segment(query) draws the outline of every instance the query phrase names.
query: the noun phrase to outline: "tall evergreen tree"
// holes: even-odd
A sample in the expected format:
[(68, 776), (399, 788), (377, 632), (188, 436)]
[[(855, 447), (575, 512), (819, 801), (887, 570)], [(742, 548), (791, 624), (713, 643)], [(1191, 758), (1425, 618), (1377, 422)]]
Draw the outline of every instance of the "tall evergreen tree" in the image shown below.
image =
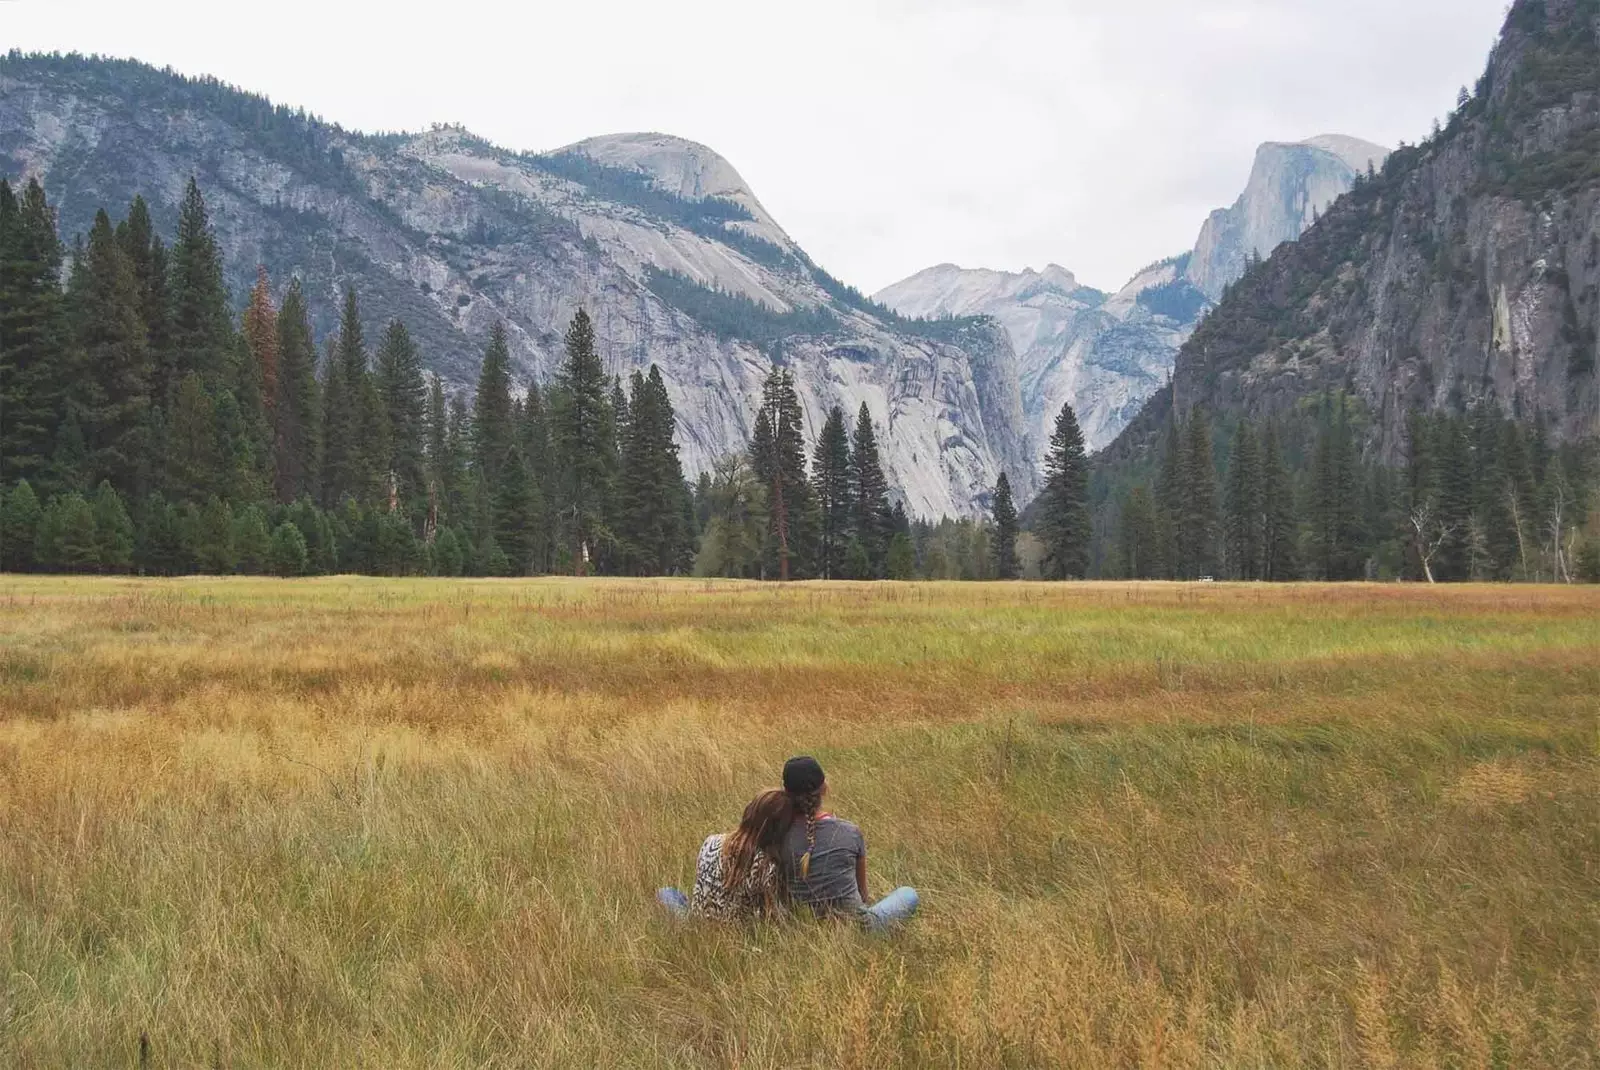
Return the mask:
[(1225, 539), (1230, 572), (1235, 578), (1251, 581), (1263, 578), (1262, 551), (1265, 508), (1262, 499), (1262, 466), (1257, 440), (1249, 420), (1241, 420), (1236, 430), (1228, 470), (1226, 500)]
[(257, 280), (243, 315), (242, 334), (260, 390), (264, 410), (269, 422), (275, 422), (275, 412), (279, 394), (280, 349), (277, 325), (278, 313), (273, 306), (269, 278), (265, 266), (258, 266)]
[(881, 577), (885, 568), (887, 549), (892, 533), (890, 529), (891, 519), (887, 480), (883, 470), (873, 422), (868, 406), (863, 402), (858, 412), (850, 452), (851, 463), (850, 482), (854, 511), (854, 533), (866, 554), (871, 575)]
[(224, 490), (225, 462), (219, 443), (216, 408), (199, 375), (191, 372), (178, 386), (168, 427), (165, 485), (177, 500), (197, 503)]
[(276, 399), (273, 406), (275, 486), (278, 500), (284, 505), (318, 493), (321, 413), (316, 370), (317, 354), (299, 277), (291, 279), (276, 319), (277, 351)]
[(840, 578), (845, 574), (845, 556), (852, 533), (853, 502), (851, 497), (849, 439), (842, 408), (835, 406), (829, 410), (814, 450), (812, 479), (820, 514), (818, 565), (823, 579)]
[(1120, 518), (1119, 536), (1123, 573), (1127, 579), (1144, 580), (1158, 578), (1162, 560), (1155, 506), (1144, 486), (1135, 486), (1124, 502)]
[(494, 511), (494, 536), (496, 544), (505, 555), (511, 575), (528, 575), (538, 570), (535, 553), (541, 538), (540, 523), (542, 504), (540, 492), (518, 446), (511, 446), (498, 467), (498, 483), (495, 489)]
[(373, 434), (376, 429), (364, 425), (371, 392), (368, 362), (357, 298), (353, 289), (347, 289), (342, 310), (339, 333), (325, 373), (323, 419), (324, 507), (332, 509), (347, 497), (359, 502), (370, 501), (377, 486), (377, 474), (372, 465), (374, 449)]
[(35, 547), (44, 510), (30, 484), (25, 480), (19, 480), (6, 496), (0, 514), (0, 571), (13, 572), (30, 572), (36, 568)]
[(35, 490), (48, 492), (55, 487), (51, 477), (52, 458), (62, 417), (65, 329), (60, 275), (63, 253), (56, 230), (55, 213), (37, 180), (30, 180), (19, 202), (8, 184), (0, 179), (0, 479), (26, 478), (35, 483)]
[(558, 521), (573, 567), (581, 573), (587, 572), (603, 553), (609, 553), (613, 539), (609, 525), (616, 472), (615, 416), (608, 395), (608, 382), (595, 343), (593, 324), (586, 312), (579, 309), (565, 336), (566, 359), (558, 374), (551, 416), (552, 441), (557, 461)]
[(1156, 484), (1155, 519), (1156, 553), (1150, 562), (1151, 576), (1173, 580), (1179, 577), (1179, 555), (1177, 547), (1182, 514), (1184, 481), (1184, 443), (1181, 425), (1174, 410), (1168, 422), (1163, 444), (1160, 473)]
[(94, 483), (107, 478), (116, 487), (133, 494), (144, 490), (151, 364), (145, 328), (140, 315), (138, 286), (130, 262), (117, 240), (108, 216), (102, 209), (96, 216), (82, 256), (75, 262), (68, 297), (75, 353), (67, 398), (86, 440), (88, 459), (86, 481)]
[(521, 446), (534, 486), (538, 489), (540, 512), (538, 524), (539, 535), (534, 552), (539, 573), (551, 569), (554, 525), (551, 505), (554, 495), (554, 463), (550, 434), (549, 415), (544, 396), (536, 383), (530, 383), (523, 401), (522, 414)]
[(1088, 469), (1081, 431), (1070, 405), (1064, 405), (1057, 419), (1045, 460), (1045, 482), (1039, 500), (1039, 533), (1045, 547), (1044, 567), (1048, 576), (1057, 579), (1083, 578), (1088, 570), (1091, 527), (1088, 500)]
[(804, 576), (809, 570), (810, 560), (805, 548), (813, 543), (820, 526), (820, 517), (807, 475), (803, 419), (791, 372), (775, 365), (763, 385), (763, 394), (751, 446), (751, 461), (767, 492), (767, 573), (783, 580)]
[(675, 417), (659, 368), (652, 364), (647, 377), (635, 372), (631, 381), (632, 395), (628, 405), (629, 418), (624, 430), (619, 491), (620, 533), (627, 547), (625, 556), (634, 571), (644, 575), (676, 572), (688, 564), (688, 533), (685, 529), (683, 504), (684, 486), (681, 466), (673, 436)]
[(1007, 473), (1001, 471), (993, 495), (992, 515), (995, 531), (993, 542), (994, 572), (996, 578), (1003, 580), (1016, 580), (1021, 574), (1017, 551), (1017, 541), (1019, 533), (1018, 515)]
[(1215, 465), (1209, 423), (1203, 411), (1197, 410), (1190, 414), (1185, 430), (1181, 470), (1181, 491), (1176, 543), (1177, 563), (1177, 578), (1191, 580), (1214, 575), (1216, 571), (1218, 520)]
[(152, 358), (152, 374), (150, 389), (153, 405), (164, 406), (170, 401), (177, 382), (171, 378), (168, 320), (169, 306), (167, 291), (167, 256), (165, 246), (154, 228), (147, 203), (142, 196), (136, 195), (130, 205), (127, 217), (117, 226), (116, 237), (131, 266), (139, 293), (140, 317), (145, 327), (147, 346)]
[(172, 381), (180, 383), (187, 374), (198, 374), (208, 390), (215, 391), (232, 385), (233, 328), (221, 257), (210, 223), (204, 199), (194, 179), (190, 179), (180, 208), (178, 230), (169, 257), (168, 299)]
[(383, 469), (393, 476), (399, 499), (420, 527), (427, 514), (427, 477), (426, 472), (428, 391), (419, 354), (405, 325), (394, 319), (387, 328), (379, 351), (376, 384), (384, 409), (384, 420), (388, 433), (389, 455)]
[(1358, 456), (1346, 398), (1342, 394), (1326, 403), (1314, 455), (1311, 490), (1311, 544), (1318, 576), (1324, 580), (1339, 581), (1358, 579), (1363, 575), (1366, 556), (1362, 531), (1361, 481)]
[(1441, 529), (1445, 536), (1433, 570), (1437, 579), (1444, 582), (1468, 580), (1471, 576), (1470, 534), (1473, 522), (1474, 479), (1472, 454), (1468, 438), (1460, 422), (1445, 417), (1435, 421), (1435, 430), (1433, 486), (1436, 497)]
[(491, 332), (478, 379), (473, 410), (474, 468), (479, 478), (487, 488), (497, 488), (501, 480), (501, 466), (517, 442), (517, 430), (514, 424), (510, 374), (510, 352), (504, 324), (497, 321)]

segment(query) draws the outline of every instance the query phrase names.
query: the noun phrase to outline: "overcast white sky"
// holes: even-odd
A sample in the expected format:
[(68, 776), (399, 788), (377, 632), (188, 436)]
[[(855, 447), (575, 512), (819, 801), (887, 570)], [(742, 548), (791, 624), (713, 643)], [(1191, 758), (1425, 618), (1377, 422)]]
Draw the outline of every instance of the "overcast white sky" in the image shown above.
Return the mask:
[(775, 217), (825, 268), (870, 292), (936, 262), (1013, 269), (1059, 262), (1090, 284), (1114, 290), (1143, 264), (1189, 248), (1208, 210), (1231, 203), (1243, 188), (1256, 144), (1336, 131), (1384, 143), (1415, 142), (1481, 72), (1507, 0), (578, 0), (410, 4), (291, 0), (252, 5), (171, 0), (0, 0), (0, 48), (100, 52), (213, 75), (360, 130), (418, 129), (436, 121), (459, 122), (509, 148), (545, 150), (598, 134), (653, 129), (705, 142), (732, 161)]

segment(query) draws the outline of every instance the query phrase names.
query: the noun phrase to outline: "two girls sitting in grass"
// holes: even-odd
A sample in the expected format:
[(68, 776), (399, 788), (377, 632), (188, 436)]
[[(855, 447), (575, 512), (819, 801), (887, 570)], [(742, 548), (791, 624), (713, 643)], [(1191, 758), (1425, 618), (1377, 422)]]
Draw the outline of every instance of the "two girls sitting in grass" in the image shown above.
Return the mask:
[(869, 907), (865, 842), (859, 826), (821, 810), (828, 787), (822, 768), (813, 757), (795, 757), (784, 764), (782, 790), (763, 791), (746, 808), (739, 826), (733, 833), (710, 835), (699, 851), (692, 900), (676, 888), (661, 888), (657, 898), (671, 913), (723, 921), (773, 917), (792, 904), (817, 916), (859, 920), (868, 930), (883, 931), (913, 916), (920, 901), (914, 888), (902, 887)]

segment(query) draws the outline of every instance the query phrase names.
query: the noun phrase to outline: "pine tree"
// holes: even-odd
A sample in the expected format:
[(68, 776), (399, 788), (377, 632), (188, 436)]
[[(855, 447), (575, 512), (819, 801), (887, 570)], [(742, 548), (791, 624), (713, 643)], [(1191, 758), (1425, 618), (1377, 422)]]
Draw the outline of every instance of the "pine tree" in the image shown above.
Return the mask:
[(176, 500), (198, 502), (223, 491), (223, 458), (219, 449), (215, 406), (197, 373), (190, 373), (179, 383), (167, 429), (167, 450), (165, 485)]
[(850, 485), (854, 508), (853, 529), (867, 554), (870, 576), (883, 575), (888, 543), (892, 535), (887, 480), (883, 471), (873, 420), (864, 401), (858, 412), (850, 453), (851, 462)]
[(0, 517), (0, 571), (15, 572), (30, 572), (37, 567), (35, 547), (44, 510), (30, 484), (25, 480), (19, 480), (6, 497)]
[(271, 547), (271, 540), (265, 516), (257, 505), (249, 505), (234, 514), (231, 527), (231, 540), (234, 554), (236, 571), (244, 575), (260, 575), (267, 572)]
[(318, 492), (320, 409), (316, 371), (316, 351), (299, 277), (291, 279), (276, 319), (277, 351), (276, 400), (272, 408), (274, 429), (274, 484), (278, 501), (287, 504)]
[(792, 376), (786, 369), (774, 366), (765, 381), (750, 451), (751, 463), (767, 490), (767, 543), (765, 575), (775, 575), (781, 580), (801, 577), (809, 571), (810, 561), (805, 548), (813, 543), (820, 528), (820, 514), (807, 477), (803, 420)]
[(541, 573), (550, 570), (553, 534), (552, 500), (554, 496), (553, 462), (548, 413), (543, 397), (536, 383), (529, 383), (522, 407), (522, 450), (532, 482), (539, 495), (539, 511), (536, 542), (534, 547), (535, 571)]
[(308, 550), (304, 536), (294, 524), (284, 521), (273, 531), (267, 555), (267, 571), (276, 576), (286, 578), (304, 575), (308, 571), (309, 563)]
[(652, 364), (647, 377), (634, 372), (623, 441), (619, 487), (620, 533), (627, 547), (626, 557), (635, 572), (646, 575), (671, 573), (683, 569), (689, 561), (689, 535), (685, 526), (683, 505), (684, 485), (674, 434), (675, 417), (660, 370)]
[(1260, 498), (1263, 513), (1261, 557), (1261, 578), (1270, 582), (1288, 582), (1298, 577), (1297, 547), (1298, 522), (1295, 514), (1293, 489), (1280, 445), (1276, 425), (1269, 420), (1265, 426), (1260, 447), (1262, 473)]
[(389, 456), (384, 469), (393, 475), (400, 501), (411, 514), (420, 520), (426, 516), (428, 499), (426, 467), (428, 390), (419, 354), (405, 326), (398, 320), (393, 320), (386, 331), (378, 356), (377, 385), (384, 409), (389, 441)]
[(81, 257), (75, 260), (68, 295), (68, 317), (72, 327), (74, 354), (67, 401), (81, 428), (87, 446), (86, 482), (109, 479), (114, 486), (133, 494), (144, 488), (151, 367), (146, 331), (139, 312), (139, 290), (130, 262), (117, 241), (108, 216), (102, 209), (96, 216)]
[(280, 351), (277, 322), (278, 314), (272, 303), (268, 274), (265, 266), (258, 266), (257, 281), (251, 292), (243, 317), (242, 328), (243, 341), (251, 363), (250, 371), (258, 384), (265, 416), (270, 424), (276, 424), (276, 407), (280, 391), (279, 377)]
[(603, 553), (609, 553), (613, 537), (609, 526), (617, 467), (615, 416), (608, 394), (608, 381), (596, 348), (592, 322), (585, 311), (578, 310), (565, 337), (566, 359), (558, 374), (550, 419), (553, 446), (556, 457), (558, 521), (573, 568), (583, 575), (593, 567)]
[(1057, 579), (1079, 579), (1087, 574), (1091, 528), (1088, 501), (1088, 469), (1081, 432), (1070, 405), (1065, 405), (1058, 416), (1045, 460), (1045, 482), (1039, 498), (1039, 534), (1045, 546), (1045, 568), (1047, 576)]
[(381, 427), (375, 426), (379, 414), (376, 393), (371, 382), (357, 297), (353, 289), (346, 289), (337, 342), (326, 373), (323, 422), (324, 452), (324, 507), (331, 509), (347, 498), (364, 504), (379, 496), (380, 479), (377, 467), (385, 451)]
[(100, 564), (95, 536), (95, 519), (93, 507), (82, 495), (75, 491), (51, 501), (41, 521), (36, 546), (36, 555), (41, 566), (48, 571), (66, 573), (96, 572)]
[(141, 573), (164, 576), (176, 575), (188, 570), (192, 567), (185, 554), (178, 512), (159, 492), (151, 492), (140, 505), (135, 525), (134, 563)]
[(194, 536), (195, 565), (201, 573), (212, 575), (227, 575), (234, 571), (236, 561), (233, 542), (234, 531), (232, 510), (226, 502), (213, 494), (200, 510)]
[(101, 481), (92, 504), (94, 553), (97, 569), (110, 573), (126, 572), (131, 566), (135, 540), (133, 525), (121, 498), (108, 481)]
[(1227, 478), (1225, 533), (1227, 556), (1232, 576), (1251, 582), (1263, 578), (1263, 530), (1265, 509), (1262, 499), (1262, 463), (1254, 430), (1248, 420), (1242, 420), (1236, 429)]
[(1314, 455), (1311, 489), (1311, 546), (1319, 578), (1331, 581), (1346, 581), (1362, 578), (1365, 562), (1364, 537), (1361, 531), (1360, 475), (1358, 458), (1346, 398), (1341, 394), (1326, 405)]
[(161, 239), (155, 232), (147, 203), (142, 196), (136, 195), (130, 205), (127, 217), (117, 228), (116, 237), (133, 271), (138, 292), (139, 312), (151, 361), (149, 391), (152, 405), (163, 408), (170, 401), (178, 382), (172, 377), (167, 284), (167, 254)]
[(1177, 547), (1183, 503), (1184, 459), (1182, 427), (1174, 411), (1170, 416), (1164, 438), (1160, 473), (1156, 484), (1155, 513), (1156, 552), (1150, 561), (1150, 575), (1156, 578), (1179, 579), (1179, 555)]
[(337, 354), (338, 343), (330, 338), (323, 360), (321, 380), (318, 391), (321, 401), (321, 410), (318, 421), (321, 431), (318, 471), (319, 500), (323, 510), (334, 511), (350, 491), (352, 483), (352, 452), (355, 447), (354, 407), (351, 402), (343, 368)]
[(909, 535), (902, 532), (896, 532), (890, 541), (886, 557), (886, 574), (889, 579), (903, 581), (915, 579), (916, 559), (913, 543)]
[(818, 564), (823, 579), (841, 578), (845, 571), (845, 555), (852, 532), (853, 503), (851, 494), (849, 440), (843, 412), (838, 405), (829, 410), (814, 450), (812, 475), (814, 491), (820, 512)]
[(1123, 504), (1119, 526), (1120, 548), (1124, 576), (1129, 579), (1142, 580), (1158, 578), (1162, 560), (1158, 524), (1155, 507), (1144, 486), (1135, 486)]
[(530, 574), (538, 570), (535, 554), (541, 538), (540, 517), (542, 510), (542, 497), (519, 447), (513, 446), (507, 452), (500, 466), (494, 505), (494, 539), (507, 558), (510, 574), (520, 576)]
[(1469, 535), (1472, 526), (1473, 484), (1472, 455), (1467, 437), (1459, 422), (1443, 416), (1436, 424), (1434, 452), (1435, 465), (1434, 484), (1441, 529), (1446, 534), (1433, 569), (1436, 579), (1442, 582), (1457, 582), (1469, 579), (1472, 571)]
[(65, 329), (60, 276), (63, 252), (56, 230), (55, 214), (37, 180), (30, 180), (19, 203), (6, 182), (0, 179), (0, 474), (8, 479), (25, 478), (37, 484), (36, 489), (47, 493), (57, 485), (51, 477), (52, 459), (62, 415)]
[(501, 484), (501, 467), (518, 439), (513, 417), (509, 362), (510, 358), (507, 336), (503, 323), (497, 322), (492, 330), (478, 379), (472, 417), (474, 465), (478, 478), (493, 495)]
[(1001, 471), (993, 496), (992, 516), (995, 528), (995, 537), (993, 541), (995, 577), (1002, 580), (1015, 580), (1021, 573), (1017, 552), (1017, 541), (1019, 533), (1018, 518), (1007, 473)]
[(1187, 422), (1182, 458), (1180, 509), (1177, 528), (1177, 578), (1191, 580), (1214, 575), (1216, 571), (1218, 517), (1215, 468), (1209, 424), (1203, 412), (1196, 410)]
[(233, 329), (221, 258), (202, 194), (191, 176), (181, 205), (177, 234), (169, 258), (168, 298), (172, 380), (180, 384), (188, 374), (198, 374), (208, 389), (215, 391), (232, 385)]

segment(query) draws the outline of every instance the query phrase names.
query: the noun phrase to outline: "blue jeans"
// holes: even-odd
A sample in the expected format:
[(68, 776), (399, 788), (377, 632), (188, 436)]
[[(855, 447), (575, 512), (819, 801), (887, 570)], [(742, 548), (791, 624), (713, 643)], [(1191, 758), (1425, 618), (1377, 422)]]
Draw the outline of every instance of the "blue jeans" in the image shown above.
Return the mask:
[[(891, 930), (914, 915), (918, 908), (920, 899), (914, 888), (901, 887), (866, 909), (862, 916), (865, 927), (872, 932), (883, 932)], [(665, 887), (658, 890), (656, 897), (659, 904), (675, 917), (687, 917), (690, 912), (690, 901), (682, 891), (676, 888)]]
[(883, 932), (893, 929), (914, 915), (918, 908), (920, 900), (917, 892), (912, 887), (900, 887), (865, 910), (863, 917), (866, 928), (871, 932)]

